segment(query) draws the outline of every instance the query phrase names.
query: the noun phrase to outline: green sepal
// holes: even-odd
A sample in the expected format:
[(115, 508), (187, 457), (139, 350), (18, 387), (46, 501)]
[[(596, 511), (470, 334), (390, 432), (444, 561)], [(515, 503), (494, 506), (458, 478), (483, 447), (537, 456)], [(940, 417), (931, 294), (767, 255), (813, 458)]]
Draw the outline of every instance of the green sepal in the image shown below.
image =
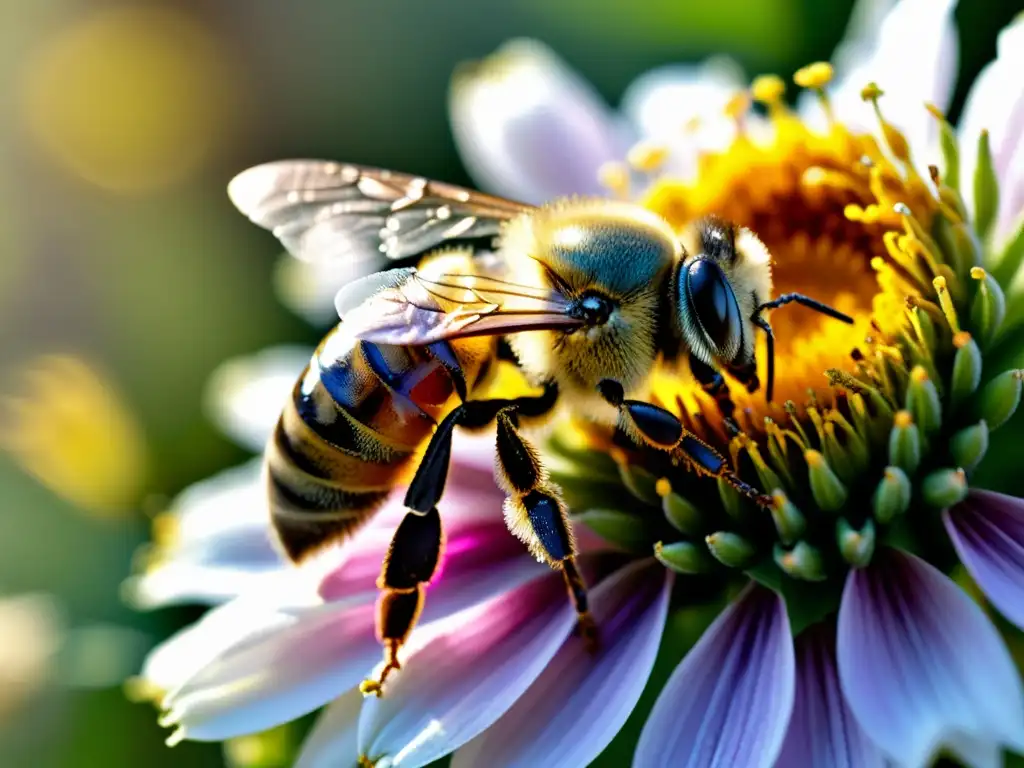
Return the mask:
[(874, 522), (869, 518), (860, 530), (856, 530), (844, 519), (840, 518), (837, 522), (836, 531), (837, 545), (844, 559), (853, 567), (864, 567), (869, 563), (874, 553), (876, 540)]
[(987, 268), (995, 280), (1004, 286), (1009, 286), (1024, 261), (1024, 215), (1018, 221), (1015, 230)]
[(708, 551), (706, 547), (687, 541), (680, 541), (667, 544), (659, 542), (654, 545), (654, 556), (666, 567), (678, 573), (685, 574), (694, 574), (705, 573), (716, 568), (717, 564)]
[(904, 471), (899, 466), (890, 466), (885, 468), (882, 479), (876, 488), (873, 498), (873, 513), (875, 518), (880, 524), (887, 525), (898, 516), (903, 514), (909, 507), (912, 495), (912, 487), (910, 481)]
[(977, 416), (986, 422), (990, 431), (997, 429), (1005, 423), (1015, 412), (1020, 403), (1022, 392), (1022, 379), (1024, 372), (1018, 369), (1014, 369), (1004, 372), (997, 376), (985, 386), (975, 400), (977, 407)]
[(807, 581), (823, 581), (826, 577), (823, 558), (820, 551), (805, 541), (799, 541), (788, 551), (781, 545), (776, 545), (773, 552), (773, 558), (780, 569), (792, 578)]
[(747, 514), (745, 500), (735, 488), (723, 478), (719, 477), (717, 480), (717, 486), (720, 498), (724, 508), (730, 518), (738, 522), (745, 521)]
[(638, 466), (625, 463), (618, 464), (620, 477), (623, 484), (635, 497), (648, 504), (659, 507), (662, 501), (656, 491), (657, 478), (648, 471)]
[(710, 552), (717, 560), (728, 567), (741, 569), (749, 566), (753, 560), (756, 550), (752, 543), (741, 536), (732, 532), (724, 531), (718, 531), (706, 537), (705, 541)]
[(927, 504), (936, 508), (945, 509), (963, 500), (967, 496), (968, 486), (964, 472), (960, 469), (946, 468), (932, 471), (923, 480), (921, 486), (922, 497)]
[(689, 535), (702, 535), (706, 529), (704, 517), (698, 509), (685, 498), (673, 491), (665, 495), (661, 500), (662, 509), (667, 520), (676, 530)]
[(951, 437), (949, 444), (950, 454), (956, 464), (967, 472), (974, 470), (984, 457), (989, 445), (989, 431), (985, 421), (981, 419), (978, 423), (960, 430)]
[(919, 368), (911, 373), (907, 388), (906, 397), (906, 410), (910, 412), (914, 422), (919, 428), (925, 437), (932, 435), (942, 426), (942, 404), (937, 388), (931, 377), (923, 377)]
[(909, 475), (914, 474), (921, 463), (921, 443), (919, 431), (917, 425), (911, 422), (907, 424), (894, 423), (890, 433), (889, 446), (889, 464), (900, 468)]
[(940, 149), (943, 159), (942, 180), (943, 184), (958, 192), (960, 188), (959, 167), (959, 148), (958, 141), (955, 131), (948, 121), (935, 112), (939, 126)]
[(999, 200), (999, 186), (993, 163), (990, 144), (989, 134), (987, 130), (982, 130), (978, 139), (977, 160), (973, 182), (975, 214), (975, 228), (979, 236), (983, 241), (987, 241), (995, 222)]
[(950, 397), (951, 405), (956, 408), (963, 404), (970, 396), (974, 394), (980, 384), (982, 372), (982, 354), (977, 344), (972, 337), (959, 344), (954, 356), (952, 372), (950, 380)]
[(971, 307), (971, 326), (982, 346), (987, 346), (996, 336), (1006, 317), (1007, 311), (1006, 298), (1003, 290), (999, 283), (991, 274), (979, 269), (972, 272), (972, 276), (976, 280), (977, 285)]
[(650, 552), (651, 541), (655, 534), (651, 528), (644, 523), (643, 518), (613, 509), (591, 509), (573, 518), (585, 525), (600, 537), (609, 543), (631, 552), (646, 554)]
[(810, 489), (816, 503), (822, 510), (834, 512), (842, 508), (848, 496), (848, 492), (846, 487), (832, 470), (824, 456), (817, 454), (817, 458), (811, 458), (808, 462), (808, 473)]
[(779, 488), (771, 493), (772, 504), (770, 509), (779, 537), (783, 544), (790, 545), (802, 536), (806, 528), (806, 520), (800, 511), (789, 499), (786, 493)]

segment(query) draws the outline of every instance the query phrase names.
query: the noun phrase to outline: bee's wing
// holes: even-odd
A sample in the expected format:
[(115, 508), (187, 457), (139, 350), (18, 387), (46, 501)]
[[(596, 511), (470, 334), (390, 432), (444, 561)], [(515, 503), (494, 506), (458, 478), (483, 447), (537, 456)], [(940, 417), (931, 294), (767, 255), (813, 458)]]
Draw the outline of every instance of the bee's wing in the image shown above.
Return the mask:
[(385, 271), (362, 278), (343, 288), (336, 297), (336, 305), (345, 330), (357, 338), (379, 343), (402, 345), (424, 345), (443, 340), (482, 335), (501, 335), (523, 331), (579, 327), (583, 321), (570, 313), (570, 302), (555, 291), (513, 284), (488, 275), (444, 274), (427, 278), (412, 267)]
[(228, 195), (237, 208), (256, 224), (272, 231), (292, 255), (302, 260), (316, 262), (397, 260), (415, 256), (451, 240), (498, 235), (500, 224), (527, 210), (530, 206), (424, 178), (385, 170), (319, 160), (289, 160), (266, 163), (245, 170), (228, 183)]

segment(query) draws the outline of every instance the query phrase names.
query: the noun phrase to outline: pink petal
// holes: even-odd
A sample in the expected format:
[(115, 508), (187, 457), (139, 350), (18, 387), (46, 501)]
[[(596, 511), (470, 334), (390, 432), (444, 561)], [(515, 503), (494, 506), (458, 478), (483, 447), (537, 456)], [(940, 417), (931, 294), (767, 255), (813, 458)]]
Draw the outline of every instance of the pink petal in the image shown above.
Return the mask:
[(753, 584), (718, 617), (676, 669), (660, 695), (643, 730), (633, 763), (636, 768), (687, 766), (772, 766), (782, 746), (794, 701), (794, 651), (785, 606), (780, 596)]
[(988, 598), (1003, 614), (1020, 628), (1024, 629), (1024, 500), (987, 491), (972, 490), (964, 501), (943, 513), (943, 519), (947, 530), (961, 560)]
[(510, 707), (545, 668), (575, 624), (575, 617), (560, 576), (553, 574), (527, 584), (447, 623), (437, 634), (412, 651), (400, 671), (388, 682), (382, 698), (367, 698), (360, 721), (360, 753), (377, 759), (386, 758), (391, 766), (421, 766), (451, 752), (488, 727)]
[(644, 688), (655, 659), (665, 621), (672, 581), (668, 571), (647, 559), (635, 562), (615, 573), (591, 592), (592, 611), (604, 642), (598, 655), (590, 654), (576, 637), (569, 637), (536, 681), (496, 723), (456, 752), (451, 767), (464, 768), (486, 764), (507, 766), (556, 765), (565, 768), (588, 765), (611, 741), (631, 713)]
[(558, 196), (574, 194), (602, 194), (596, 173), (603, 162), (620, 159), (625, 149), (614, 115), (593, 88), (543, 44), (532, 40), (516, 40), (508, 43), (484, 62), (454, 76), (449, 107), (454, 138), (469, 172), (483, 189), (537, 205)]
[(842, 689), (849, 706), (866, 733), (889, 757), (902, 764), (921, 765), (943, 742), (961, 746), (966, 741), (1024, 747), (1024, 694), (1016, 669), (995, 628), (971, 599), (940, 572), (915, 556), (891, 550), (881, 550), (869, 567), (849, 572), (838, 618), (837, 658)]
[(868, 738), (853, 716), (841, 692), (836, 663), (835, 632), (833, 627), (820, 625), (806, 631), (796, 639), (796, 697), (791, 721), (776, 768), (803, 768), (807, 766), (829, 766), (835, 768), (884, 768), (887, 764), (883, 754)]

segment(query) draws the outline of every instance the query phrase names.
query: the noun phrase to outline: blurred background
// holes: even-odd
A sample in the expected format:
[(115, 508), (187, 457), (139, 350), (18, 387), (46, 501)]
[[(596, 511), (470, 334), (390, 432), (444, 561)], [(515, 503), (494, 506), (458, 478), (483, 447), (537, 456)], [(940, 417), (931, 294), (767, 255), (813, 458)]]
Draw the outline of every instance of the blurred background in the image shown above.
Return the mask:
[[(323, 331), (284, 307), (277, 241), (235, 212), (224, 193), (234, 173), (263, 160), (300, 156), (332, 158), (400, 169), (468, 185), (450, 137), (445, 105), (449, 78), (457, 62), (485, 56), (510, 37), (531, 36), (550, 44), (615, 104), (633, 77), (656, 65), (727, 53), (749, 73), (776, 72), (787, 77), (800, 65), (829, 56), (847, 23), (853, 0), (689, 0), (562, 0), (382, 2), (375, 0), (101, 2), (97, 0), (36, 0), (0, 4), (0, 392), (4, 398), (0, 435), (0, 528), (0, 766), (274, 765), (284, 753), (189, 743), (168, 750), (151, 706), (128, 701), (122, 686), (154, 643), (200, 615), (198, 608), (136, 613), (119, 596), (135, 551), (150, 536), (150, 520), (185, 486), (248, 457), (212, 426), (203, 402), (209, 377), (222, 360), (279, 343), (314, 344)], [(1022, 7), (1021, 2), (978, 1), (959, 4), (961, 64), (953, 118), (974, 75), (994, 55), (996, 34)]]

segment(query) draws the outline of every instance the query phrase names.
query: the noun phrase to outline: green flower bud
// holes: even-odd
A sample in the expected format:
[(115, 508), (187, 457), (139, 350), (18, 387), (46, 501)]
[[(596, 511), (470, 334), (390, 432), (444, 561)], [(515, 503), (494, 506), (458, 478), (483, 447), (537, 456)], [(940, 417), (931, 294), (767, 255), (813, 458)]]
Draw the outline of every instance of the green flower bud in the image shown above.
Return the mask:
[(976, 424), (960, 430), (952, 436), (949, 443), (951, 456), (958, 466), (969, 472), (976, 468), (986, 453), (989, 443), (989, 432), (986, 422), (982, 420)]
[(1009, 285), (1024, 261), (1024, 217), (1019, 221), (1015, 231), (1001, 251), (987, 267), (996, 281), (1003, 285)]
[(941, 401), (936, 387), (924, 367), (916, 366), (911, 372), (906, 395), (906, 409), (912, 415), (914, 422), (926, 437), (933, 434), (941, 427), (942, 417)]
[(688, 541), (681, 541), (668, 544), (656, 543), (654, 547), (654, 555), (666, 567), (678, 573), (687, 574), (693, 574), (704, 573), (716, 567), (716, 563), (711, 557), (707, 549)]
[(1021, 400), (1023, 371), (1014, 369), (1002, 373), (987, 384), (976, 398), (978, 416), (986, 422), (990, 430), (995, 430), (1005, 423), (1015, 412)]
[(656, 491), (657, 478), (645, 469), (621, 461), (618, 466), (621, 479), (623, 484), (632, 495), (644, 502), (656, 506), (660, 506), (661, 500)]
[(956, 348), (953, 364), (950, 386), (950, 399), (954, 408), (959, 406), (976, 391), (980, 383), (982, 371), (982, 356), (978, 346), (969, 333), (961, 332), (953, 336), (953, 343)]
[[(661, 499), (662, 509), (666, 518), (675, 529), (690, 535), (701, 535), (705, 529), (703, 517), (698, 509), (686, 499), (668, 488)], [(663, 480), (658, 480), (660, 486)]]
[(745, 519), (747, 513), (745, 509), (745, 500), (734, 487), (721, 477), (718, 477), (717, 484), (720, 498), (725, 509), (728, 514), (733, 520), (742, 521)]
[(649, 552), (650, 542), (653, 537), (652, 530), (638, 517), (618, 510), (606, 509), (591, 509), (574, 518), (581, 522), (606, 541), (628, 551), (640, 553)]
[(936, 120), (939, 126), (940, 149), (943, 158), (942, 183), (954, 190), (959, 190), (959, 153), (958, 142), (955, 131), (940, 110), (932, 105), (927, 105), (928, 109)]
[(710, 552), (718, 561), (729, 567), (740, 569), (747, 567), (752, 563), (755, 553), (755, 548), (749, 541), (735, 533), (724, 531), (719, 531), (706, 537), (705, 541)]
[(889, 464), (900, 468), (908, 474), (913, 474), (919, 466), (921, 459), (921, 444), (919, 432), (911, 414), (907, 411), (901, 411), (895, 414), (889, 441)]
[(983, 269), (979, 267), (973, 267), (970, 272), (971, 277), (977, 282), (976, 294), (973, 299), (970, 312), (971, 325), (983, 346), (987, 345), (995, 337), (1005, 318), (1007, 310), (1005, 294), (997, 281)]
[(825, 579), (825, 571), (821, 553), (814, 547), (801, 540), (789, 552), (777, 544), (774, 550), (774, 560), (781, 570), (793, 578), (808, 581), (820, 581)]
[(776, 490), (771, 494), (772, 500), (771, 513), (781, 541), (788, 546), (801, 537), (806, 529), (806, 521), (804, 517), (794, 504), (790, 501), (783, 490)]
[(847, 489), (832, 470), (822, 454), (814, 450), (807, 450), (805, 454), (805, 460), (808, 466), (810, 488), (815, 501), (822, 510), (829, 511), (838, 511), (846, 501), (848, 494)]
[(875, 546), (875, 528), (872, 520), (868, 519), (859, 531), (853, 528), (846, 520), (841, 518), (837, 522), (836, 533), (838, 547), (844, 559), (853, 567), (864, 567), (869, 563), (873, 555)]
[(982, 240), (987, 240), (995, 220), (998, 209), (999, 191), (998, 182), (994, 169), (988, 130), (982, 130), (978, 140), (977, 162), (973, 182), (975, 209), (975, 228)]
[(883, 476), (876, 489), (873, 499), (873, 511), (875, 519), (881, 524), (888, 524), (897, 516), (904, 513), (909, 506), (912, 494), (912, 486), (907, 476), (901, 468), (895, 466), (885, 468)]
[(929, 473), (922, 482), (922, 496), (927, 504), (937, 508), (945, 509), (961, 501), (966, 496), (968, 489), (965, 472), (961, 469), (940, 469)]

